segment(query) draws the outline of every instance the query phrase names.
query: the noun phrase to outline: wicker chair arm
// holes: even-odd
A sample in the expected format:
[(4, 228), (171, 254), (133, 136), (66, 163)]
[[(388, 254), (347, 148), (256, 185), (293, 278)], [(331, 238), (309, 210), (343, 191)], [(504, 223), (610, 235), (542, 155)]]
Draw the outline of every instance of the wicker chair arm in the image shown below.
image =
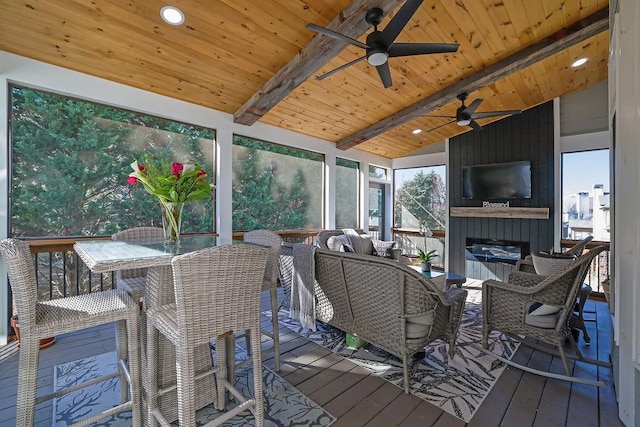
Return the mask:
[(464, 289), (455, 287), (456, 288), (450, 288), (443, 293), (444, 299), (440, 298), (445, 305), (452, 305), (459, 301), (465, 301), (468, 292)]
[(530, 295), (535, 293), (535, 287), (528, 287), (513, 283), (509, 282), (502, 282), (495, 280), (490, 279), (483, 282), (483, 287), (491, 287), (496, 288), (515, 293), (525, 295)]

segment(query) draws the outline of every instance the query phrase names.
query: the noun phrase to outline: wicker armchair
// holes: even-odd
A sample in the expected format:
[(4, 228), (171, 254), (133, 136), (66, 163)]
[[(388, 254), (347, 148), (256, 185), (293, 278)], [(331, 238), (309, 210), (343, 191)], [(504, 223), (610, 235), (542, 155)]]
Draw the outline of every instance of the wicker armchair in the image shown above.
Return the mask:
[[(254, 230), (244, 234), (244, 242), (253, 243), (265, 246), (270, 246), (272, 250), (267, 261), (262, 289), (263, 291), (268, 290), (270, 294), (270, 298), (272, 314), (272, 332), (262, 329), (262, 334), (266, 335), (272, 339), (273, 343), (273, 347), (263, 352), (274, 352), (275, 366), (275, 371), (280, 371), (280, 350), (279, 335), (277, 290), (279, 273), (279, 261), (282, 242), (282, 238), (274, 232), (267, 230)], [(250, 340), (251, 334), (246, 334), (247, 350), (251, 349)]]
[[(32, 258), (29, 247), (25, 242), (14, 239), (6, 239), (0, 242), (0, 252), (8, 274), (20, 321), (21, 343), (19, 362), (16, 421), (16, 426), (34, 426), (34, 413), (36, 404), (75, 390), (73, 388), (37, 397), (39, 353), (40, 339), (109, 323), (117, 322), (118, 332), (117, 336), (118, 372), (96, 379), (104, 381), (119, 375), (122, 404), (81, 421), (86, 425), (123, 411), (132, 409), (132, 424), (137, 426), (141, 425), (139, 373), (140, 368), (138, 330), (138, 305), (122, 290), (111, 290), (39, 302), (37, 298), (37, 282)], [(83, 386), (95, 385), (95, 379)]]
[[(180, 426), (195, 426), (196, 378), (217, 373), (217, 391), (214, 400), (218, 409), (224, 409), (225, 388), (236, 397), (237, 406), (218, 417), (207, 425), (219, 425), (245, 410), (251, 410), (255, 416), (257, 426), (264, 426), (264, 416), (262, 369), (260, 340), (252, 340), (254, 388), (254, 397), (248, 400), (228, 381), (226, 337), (243, 330), (248, 330), (256, 336), (260, 335), (260, 295), (267, 259), (272, 253), (270, 249), (245, 245), (225, 245), (198, 251), (175, 257), (172, 262), (175, 291), (175, 303), (151, 307), (147, 310), (147, 347), (149, 379), (148, 404), (150, 425), (156, 425), (156, 420), (169, 425), (158, 406), (159, 390), (157, 378), (154, 372), (158, 369), (157, 350), (160, 333), (174, 344), (176, 353), (178, 405), (178, 417)], [(202, 372), (195, 372), (195, 349), (209, 341), (216, 339), (216, 366)], [(172, 387), (165, 387), (164, 392), (169, 391)], [(207, 286), (202, 285), (205, 277)]]
[[(574, 309), (576, 298), (593, 259), (606, 248), (599, 246), (582, 255), (562, 270), (548, 277), (539, 276), (530, 273), (515, 271), (510, 274), (508, 282), (489, 280), (483, 282), (483, 331), (482, 348), (489, 349), (488, 335), (491, 331), (496, 330), (511, 336), (524, 336), (533, 338), (557, 348), (567, 376), (562, 379), (571, 379), (569, 367), (564, 347), (565, 341), (569, 340), (578, 360), (583, 358), (570, 331), (569, 321)], [(533, 315), (529, 312), (535, 302), (558, 307), (558, 312), (545, 315)], [(525, 344), (532, 345), (526, 341), (520, 341)]]
[[(578, 292), (577, 300), (574, 306), (574, 312), (570, 317), (570, 327), (581, 330), (583, 339), (588, 346), (591, 341), (586, 325), (584, 315), (584, 306), (592, 290), (588, 284), (583, 283)], [(593, 240), (593, 236), (588, 236), (580, 241), (566, 251), (565, 254), (570, 254), (577, 257), (581, 256), (586, 248), (587, 244)], [(515, 270), (517, 271), (536, 274), (531, 255), (528, 255), (525, 259), (517, 262)]]
[[(117, 288), (125, 290), (135, 301), (140, 301), (144, 296), (147, 272), (147, 268), (140, 268), (138, 269), (120, 270), (116, 272), (117, 284)], [(139, 241), (142, 243), (151, 243), (163, 241), (163, 229), (155, 227), (135, 227), (117, 232), (110, 237), (115, 241), (121, 240), (134, 241)]]

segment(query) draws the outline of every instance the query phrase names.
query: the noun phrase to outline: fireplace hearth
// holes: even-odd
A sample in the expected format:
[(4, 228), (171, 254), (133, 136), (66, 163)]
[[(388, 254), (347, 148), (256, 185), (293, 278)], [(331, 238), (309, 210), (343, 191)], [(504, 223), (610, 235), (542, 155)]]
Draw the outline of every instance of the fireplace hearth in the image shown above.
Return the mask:
[(529, 254), (529, 242), (509, 241), (493, 239), (467, 238), (466, 245), (465, 258), (469, 260), (490, 263), (502, 263), (515, 265), (518, 260), (522, 259)]

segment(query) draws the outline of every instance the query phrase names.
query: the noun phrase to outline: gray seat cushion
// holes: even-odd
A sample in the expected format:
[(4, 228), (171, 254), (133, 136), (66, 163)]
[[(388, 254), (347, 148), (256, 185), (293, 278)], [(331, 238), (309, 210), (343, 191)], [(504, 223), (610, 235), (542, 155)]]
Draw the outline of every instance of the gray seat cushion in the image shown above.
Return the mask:
[(435, 320), (435, 310), (431, 310), (428, 312), (417, 315), (411, 316), (407, 316), (406, 321), (406, 337), (409, 339), (423, 338), (429, 335), (431, 331), (432, 326)]
[(363, 234), (359, 234), (356, 230), (352, 229), (344, 229), (343, 232), (348, 237), (352, 247), (355, 253), (365, 255), (373, 255), (373, 244), (372, 239), (369, 235)]
[[(532, 310), (534, 304), (538, 305), (539, 303), (532, 302), (527, 305), (527, 308), (524, 323), (533, 326), (550, 329), (555, 328), (558, 322), (558, 318), (561, 313), (560, 308), (551, 306), (543, 305), (542, 306)], [(552, 307), (556, 309), (556, 311), (552, 313), (539, 315), (534, 313), (544, 307)]]
[(560, 312), (547, 315), (535, 315), (527, 314), (525, 317), (525, 324), (542, 328), (552, 329), (556, 326)]

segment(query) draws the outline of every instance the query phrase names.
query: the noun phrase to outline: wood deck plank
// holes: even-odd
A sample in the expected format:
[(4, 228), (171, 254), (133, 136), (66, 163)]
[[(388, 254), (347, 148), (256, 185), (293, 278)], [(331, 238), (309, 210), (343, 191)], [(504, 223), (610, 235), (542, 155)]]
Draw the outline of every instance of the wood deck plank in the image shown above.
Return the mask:
[[(343, 426), (345, 427), (350, 426), (363, 426), (381, 412), (383, 408), (395, 399), (402, 392), (400, 388), (382, 379), (383, 384), (353, 407), (340, 418), (338, 420), (335, 425), (336, 427)], [(330, 413), (330, 404), (325, 406)], [(342, 396), (340, 396), (339, 400), (342, 400)]]
[[(499, 425), (503, 417), (509, 406), (512, 397), (519, 386), (523, 371), (508, 366), (502, 374), (468, 424), (471, 427), (482, 427), (495, 425)], [(514, 362), (526, 365), (530, 359), (533, 352), (531, 348), (521, 345), (512, 359)]]
[(410, 394), (408, 395), (403, 392), (385, 407), (371, 420), (366, 425), (366, 427), (385, 427), (391, 425), (397, 425), (400, 423), (423, 401), (419, 398)]
[(444, 412), (443, 410), (425, 401), (421, 401), (411, 413), (397, 425), (400, 427), (427, 426), (431, 426), (441, 417)]
[(337, 417), (342, 417), (349, 412), (366, 398), (386, 384), (390, 384), (381, 378), (376, 376), (370, 375), (347, 390), (338, 397), (327, 403), (324, 407), (328, 412)]
[[(311, 342), (286, 328), (281, 328), (282, 368), (280, 375), (338, 419), (334, 426), (392, 426), (412, 427), (439, 426), (454, 427), (466, 425), (461, 420), (412, 395), (405, 395), (402, 390), (349, 361)], [(623, 426), (616, 415), (618, 410), (615, 393), (611, 384), (611, 369), (572, 362), (572, 369), (580, 376), (596, 377), (608, 382), (608, 387), (577, 386), (563, 381), (542, 378), (508, 366), (467, 426), (531, 425), (588, 426)], [(115, 346), (114, 329), (112, 324), (58, 337), (56, 345), (41, 351), (39, 387), (43, 390), (52, 387), (53, 367), (57, 364), (113, 350)], [(587, 326), (592, 338), (592, 344), (588, 349), (581, 337), (579, 344), (584, 353), (597, 355), (601, 360), (608, 360), (611, 336), (611, 319), (606, 302), (589, 301), (586, 308), (595, 312), (586, 316), (597, 317), (598, 322), (589, 322)], [(15, 396), (17, 385), (18, 351), (0, 360), (0, 420), (10, 426), (15, 422)], [(548, 366), (552, 372), (563, 372), (558, 358), (552, 358), (549, 364), (549, 356), (521, 345), (514, 357), (513, 361), (538, 367)], [(36, 408), (36, 426), (51, 426), (52, 403), (47, 401)], [(270, 308), (268, 294), (262, 294), (262, 309)], [(273, 367), (273, 353), (264, 355), (265, 365)], [(270, 330), (270, 321), (265, 318), (262, 326)], [(263, 336), (262, 340), (268, 349), (270, 340)]]
[[(506, 412), (502, 422), (505, 425), (519, 426), (529, 425), (533, 425), (536, 413), (545, 384), (545, 378), (541, 376), (524, 372), (519, 382), (527, 385), (524, 387), (518, 387), (513, 394), (510, 405)], [(553, 357), (547, 354), (540, 352), (534, 352), (529, 360), (528, 367), (539, 370), (548, 371), (550, 367)]]

